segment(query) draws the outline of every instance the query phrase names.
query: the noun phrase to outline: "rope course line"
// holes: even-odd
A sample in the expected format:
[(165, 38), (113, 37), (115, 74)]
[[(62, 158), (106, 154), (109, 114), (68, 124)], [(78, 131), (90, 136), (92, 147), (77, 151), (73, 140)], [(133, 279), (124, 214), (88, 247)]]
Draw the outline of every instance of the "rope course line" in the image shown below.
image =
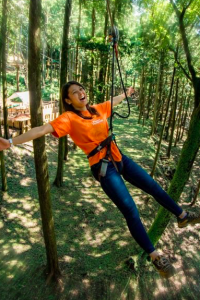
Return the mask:
[[(114, 25), (111, 13), (110, 4), (109, 0), (106, 0), (106, 1), (108, 12), (110, 19), (111, 27), (109, 30), (109, 39), (111, 43), (113, 51), (112, 52), (112, 76), (111, 95), (111, 111), (110, 124), (109, 133), (112, 134), (113, 128), (113, 116), (115, 115), (121, 118), (128, 118), (130, 115), (130, 106), (126, 91), (123, 80), (120, 66), (118, 56), (118, 47), (119, 33), (117, 27), (115, 26)], [(114, 73), (115, 67), (114, 69), (115, 61), (115, 57), (116, 59), (117, 65), (123, 90), (124, 91), (126, 102), (127, 100), (128, 111), (127, 115), (124, 116), (120, 114), (117, 112), (113, 112), (113, 107), (114, 87)]]

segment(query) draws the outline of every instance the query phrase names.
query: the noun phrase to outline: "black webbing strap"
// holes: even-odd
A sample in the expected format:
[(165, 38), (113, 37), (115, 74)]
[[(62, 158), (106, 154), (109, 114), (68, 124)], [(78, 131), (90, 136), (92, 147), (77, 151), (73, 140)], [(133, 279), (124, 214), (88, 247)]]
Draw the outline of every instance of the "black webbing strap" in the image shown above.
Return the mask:
[(88, 159), (93, 156), (97, 153), (102, 149), (111, 143), (111, 141), (113, 141), (115, 137), (114, 134), (112, 134), (109, 136), (104, 140), (95, 148), (90, 152), (87, 156)]

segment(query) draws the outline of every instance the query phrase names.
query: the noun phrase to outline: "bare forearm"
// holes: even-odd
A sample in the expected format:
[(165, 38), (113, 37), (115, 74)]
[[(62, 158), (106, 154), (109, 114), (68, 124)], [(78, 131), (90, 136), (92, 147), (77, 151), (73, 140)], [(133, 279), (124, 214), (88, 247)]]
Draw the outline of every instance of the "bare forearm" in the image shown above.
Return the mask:
[[(113, 106), (115, 106), (122, 102), (125, 98), (125, 96), (126, 98), (125, 93), (119, 95), (114, 97), (113, 98)], [(134, 91), (135, 90), (131, 87), (129, 87), (126, 92), (126, 94), (129, 98), (130, 96)]]
[(123, 94), (113, 97), (113, 106), (115, 106), (122, 102), (124, 100), (125, 96), (124, 92)]
[(13, 145), (22, 144), (29, 141), (33, 140), (42, 136), (43, 134), (42, 126), (38, 127), (36, 127), (23, 134), (18, 136), (14, 138), (13, 139)]
[[(13, 145), (21, 144), (38, 138), (48, 133), (50, 133), (54, 131), (53, 127), (49, 124), (45, 124), (45, 125), (37, 127), (36, 127), (21, 135), (14, 138), (13, 139), (12, 141)], [(10, 141), (2, 138), (0, 138), (0, 151), (8, 149), (11, 146)]]

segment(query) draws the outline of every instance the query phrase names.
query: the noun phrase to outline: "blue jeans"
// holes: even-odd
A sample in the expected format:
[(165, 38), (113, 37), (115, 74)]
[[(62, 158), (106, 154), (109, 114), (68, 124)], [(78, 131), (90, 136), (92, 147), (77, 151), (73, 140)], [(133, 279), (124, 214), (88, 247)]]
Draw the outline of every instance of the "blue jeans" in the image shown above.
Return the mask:
[[(108, 165), (106, 176), (101, 178), (100, 182), (102, 187), (104, 191), (108, 196), (114, 203), (125, 217), (127, 224), (131, 234), (136, 241), (148, 254), (154, 251), (155, 249), (151, 242), (141, 221), (136, 205), (129, 192), (121, 176), (130, 183), (144, 191), (154, 197), (156, 201), (176, 216), (179, 216), (183, 211), (169, 196), (149, 174), (133, 161), (129, 158), (122, 154), (123, 169), (121, 163), (117, 163), (119, 171), (118, 173), (112, 162), (109, 162)], [(92, 172), (95, 179), (99, 181), (98, 173), (100, 166), (100, 162), (91, 167)]]

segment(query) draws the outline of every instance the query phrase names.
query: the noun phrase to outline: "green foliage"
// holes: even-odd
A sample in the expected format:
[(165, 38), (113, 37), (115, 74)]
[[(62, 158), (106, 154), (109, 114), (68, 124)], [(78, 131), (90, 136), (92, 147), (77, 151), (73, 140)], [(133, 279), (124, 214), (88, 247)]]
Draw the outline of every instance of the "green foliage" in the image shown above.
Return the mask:
[(81, 37), (83, 38), (79, 38), (78, 40), (80, 47), (82, 47), (86, 50), (97, 50), (101, 52), (106, 52), (106, 54), (109, 50), (109, 45), (105, 45), (105, 43), (103, 43), (103, 38), (92, 38), (92, 39), (89, 37)]
[(45, 85), (42, 89), (42, 99), (50, 99), (51, 97), (51, 95), (56, 95), (57, 100), (59, 96), (58, 94), (58, 90), (59, 86), (58, 81), (54, 80), (52, 83), (48, 81), (46, 81)]

